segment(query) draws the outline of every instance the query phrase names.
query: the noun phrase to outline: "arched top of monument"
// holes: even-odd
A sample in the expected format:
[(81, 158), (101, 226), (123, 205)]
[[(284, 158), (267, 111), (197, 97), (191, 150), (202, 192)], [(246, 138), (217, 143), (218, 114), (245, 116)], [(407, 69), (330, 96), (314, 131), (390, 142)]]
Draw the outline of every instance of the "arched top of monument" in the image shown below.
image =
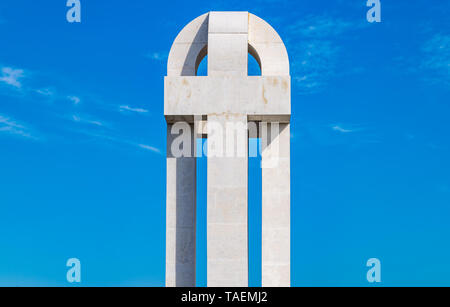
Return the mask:
[[(209, 12), (196, 18), (186, 25), (177, 36), (171, 48), (168, 59), (167, 76), (195, 76), (199, 64), (207, 53), (209, 22)], [(289, 75), (289, 61), (287, 52), (284, 44), (277, 32), (264, 20), (248, 12), (248, 52), (258, 61), (263, 76), (284, 76)]]

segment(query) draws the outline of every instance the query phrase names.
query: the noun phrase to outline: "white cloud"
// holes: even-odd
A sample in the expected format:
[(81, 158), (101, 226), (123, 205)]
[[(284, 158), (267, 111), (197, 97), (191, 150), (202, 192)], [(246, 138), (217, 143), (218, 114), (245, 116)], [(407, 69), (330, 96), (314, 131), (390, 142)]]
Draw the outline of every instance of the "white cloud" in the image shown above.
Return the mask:
[(123, 105), (118, 108), (122, 111), (126, 111), (140, 113), (148, 113), (149, 111), (145, 109), (141, 108), (137, 108), (131, 107), (127, 105)]
[(1, 71), (2, 73), (0, 77), (0, 82), (2, 82), (12, 86), (16, 88), (21, 88), (22, 86), (20, 79), (23, 78), (24, 74), (24, 70), (20, 69), (14, 69), (10, 67), (2, 67)]
[(29, 128), (25, 127), (22, 123), (18, 123), (18, 122), (6, 116), (4, 116), (0, 114), (0, 133), (7, 133), (7, 134), (19, 136), (30, 139), (37, 139), (36, 137), (32, 135)]
[(74, 103), (76, 105), (80, 103), (81, 101), (81, 99), (79, 97), (75, 96), (67, 96), (67, 99)]

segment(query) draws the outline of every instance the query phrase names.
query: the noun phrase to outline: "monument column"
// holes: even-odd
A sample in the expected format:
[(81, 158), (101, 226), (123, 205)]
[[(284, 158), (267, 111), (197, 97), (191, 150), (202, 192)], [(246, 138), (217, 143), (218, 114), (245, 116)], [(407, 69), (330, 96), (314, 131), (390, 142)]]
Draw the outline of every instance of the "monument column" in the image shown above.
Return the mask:
[(262, 159), (262, 260), (262, 287), (290, 287), (290, 124), (269, 123), (261, 129)]
[[(185, 123), (173, 130), (174, 124), (167, 124), (167, 167), (166, 214), (166, 286), (187, 287), (194, 287), (196, 280), (196, 170), (196, 159), (193, 154), (195, 142), (193, 125)], [(190, 148), (184, 148), (182, 147), (190, 144)], [(184, 141), (180, 148), (180, 140)]]
[[(169, 128), (183, 120), (187, 126), (199, 122), (198, 133), (208, 137), (207, 202), (207, 286), (248, 286), (248, 122), (265, 122), (271, 131), (262, 136), (263, 147), (262, 158), (262, 286), (288, 286), (290, 282), (290, 223), (289, 124), (291, 115), (289, 61), (285, 46), (278, 34), (267, 22), (249, 12), (210, 12), (196, 18), (183, 28), (174, 41), (168, 57), (167, 72), (164, 82), (164, 114)], [(168, 156), (167, 165), (167, 285), (195, 285), (195, 158)], [(249, 51), (261, 67), (261, 76), (248, 76), (248, 56)], [(208, 76), (196, 76), (199, 65), (206, 54), (208, 58)], [(178, 143), (168, 132), (168, 145)], [(192, 137), (192, 151), (196, 142)]]
[[(207, 278), (208, 286), (224, 287), (225, 286), (244, 287), (248, 286), (248, 188), (248, 156), (247, 117), (240, 115), (208, 115), (208, 154), (207, 177)], [(236, 146), (230, 151), (231, 141)], [(226, 132), (225, 122), (228, 126), (230, 131)]]
[[(248, 286), (248, 156), (247, 114), (236, 113), (230, 108), (228, 112), (208, 114), (208, 132), (207, 223), (207, 272), (208, 286)], [(228, 105), (232, 106), (239, 102), (236, 88), (229, 85), (232, 78), (247, 77), (248, 45), (248, 12), (211, 12), (209, 17), (208, 40), (208, 77), (217, 80), (217, 94)], [(213, 96), (210, 103), (215, 103)]]

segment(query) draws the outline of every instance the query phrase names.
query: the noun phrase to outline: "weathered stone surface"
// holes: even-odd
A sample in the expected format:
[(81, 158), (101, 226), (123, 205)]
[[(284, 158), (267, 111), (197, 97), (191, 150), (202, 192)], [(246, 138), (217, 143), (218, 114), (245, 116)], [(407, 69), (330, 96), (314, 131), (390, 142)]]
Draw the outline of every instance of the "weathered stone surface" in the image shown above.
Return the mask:
[(198, 76), (200, 77), (165, 77), (165, 113), (166, 119), (170, 122), (175, 121), (183, 115), (194, 115), (231, 113), (246, 114), (249, 116), (257, 116), (264, 117), (268, 121), (277, 120), (281, 119), (285, 122), (289, 122), (290, 116), (290, 76), (275, 76), (259, 77), (255, 76), (235, 77), (221, 76), (223, 77)]

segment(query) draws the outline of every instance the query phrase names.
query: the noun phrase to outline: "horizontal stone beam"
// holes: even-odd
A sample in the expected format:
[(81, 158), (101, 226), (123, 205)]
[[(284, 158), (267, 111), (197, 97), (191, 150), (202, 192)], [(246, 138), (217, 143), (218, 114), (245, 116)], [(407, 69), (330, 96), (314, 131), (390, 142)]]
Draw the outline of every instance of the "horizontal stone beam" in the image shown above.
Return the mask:
[(183, 120), (190, 122), (193, 116), (198, 116), (216, 114), (240, 114), (247, 115), (249, 120), (256, 121), (273, 121), (288, 122), (291, 114), (290, 97), (290, 76), (247, 76), (237, 77), (217, 76), (209, 76), (177, 77), (165, 77), (165, 91), (164, 114), (168, 122)]

